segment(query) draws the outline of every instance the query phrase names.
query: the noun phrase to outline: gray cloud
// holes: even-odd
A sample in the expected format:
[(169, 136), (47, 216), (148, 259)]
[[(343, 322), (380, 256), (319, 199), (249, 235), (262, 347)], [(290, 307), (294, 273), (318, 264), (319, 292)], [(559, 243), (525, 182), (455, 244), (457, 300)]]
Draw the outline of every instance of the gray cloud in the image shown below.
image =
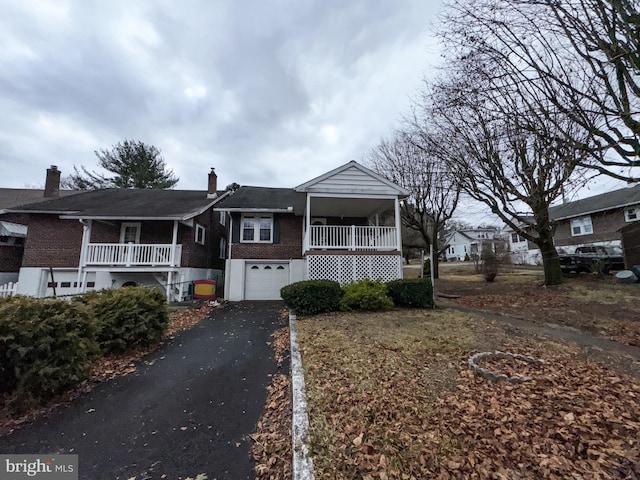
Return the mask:
[(204, 188), (209, 166), (216, 166), (222, 184), (295, 185), (353, 159), (358, 159), (393, 129), (436, 54), (428, 28), (440, 3), (417, 0), (382, 2), (351, 0), (254, 2), (214, 1), (124, 1), (0, 0), (0, 65), (0, 109), (0, 168), (3, 172), (2, 187), (18, 187), (40, 183), (47, 165), (56, 164), (67, 174), (76, 165), (95, 166), (94, 150), (106, 148), (125, 138), (138, 139), (158, 146), (181, 179), (178, 188)]

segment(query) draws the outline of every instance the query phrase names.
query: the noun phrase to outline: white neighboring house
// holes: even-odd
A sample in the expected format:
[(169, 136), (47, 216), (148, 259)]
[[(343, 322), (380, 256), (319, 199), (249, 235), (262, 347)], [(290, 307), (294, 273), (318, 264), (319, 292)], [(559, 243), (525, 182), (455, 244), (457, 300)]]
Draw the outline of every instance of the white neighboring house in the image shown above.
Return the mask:
[(470, 229), (461, 229), (453, 231), (446, 235), (445, 240), (447, 246), (446, 253), (447, 261), (464, 260), (472, 255), (480, 255), (483, 249), (484, 244), (489, 243), (494, 250), (494, 240), (500, 239), (500, 231), (496, 229), (482, 228)]
[(504, 231), (506, 237), (508, 242), (508, 247), (511, 258), (511, 262), (516, 265), (538, 265), (542, 263), (542, 259), (540, 251), (536, 245), (526, 239), (516, 232), (511, 227), (507, 226)]

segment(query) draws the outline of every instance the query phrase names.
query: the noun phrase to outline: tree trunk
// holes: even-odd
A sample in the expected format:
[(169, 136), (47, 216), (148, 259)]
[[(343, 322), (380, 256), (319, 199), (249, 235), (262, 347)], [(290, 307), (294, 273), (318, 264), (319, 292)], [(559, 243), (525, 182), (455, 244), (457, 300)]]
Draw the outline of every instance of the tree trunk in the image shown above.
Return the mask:
[(438, 280), (439, 276), (439, 263), (438, 244), (437, 229), (434, 228), (432, 235), (433, 242), (432, 243), (433, 257), (432, 266), (431, 266), (433, 273), (433, 278)]
[(542, 256), (545, 281), (545, 285), (558, 285), (563, 283), (564, 279), (560, 264), (559, 256), (554, 245), (552, 233), (549, 229), (543, 232), (539, 232), (540, 236), (538, 243)]

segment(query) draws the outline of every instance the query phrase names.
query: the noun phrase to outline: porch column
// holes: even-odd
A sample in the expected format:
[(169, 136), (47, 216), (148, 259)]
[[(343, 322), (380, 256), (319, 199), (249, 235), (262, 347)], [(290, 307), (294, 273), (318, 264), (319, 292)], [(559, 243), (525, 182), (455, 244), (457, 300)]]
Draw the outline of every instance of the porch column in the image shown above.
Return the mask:
[(176, 265), (175, 257), (176, 255), (177, 237), (178, 231), (178, 222), (179, 221), (175, 220), (173, 226), (172, 242), (171, 253), (171, 262), (170, 264), (172, 267)]
[(86, 278), (86, 272), (83, 272), (86, 259), (87, 252), (90, 241), (92, 225), (92, 220), (85, 220), (87, 221), (80, 220), (83, 226), (83, 232), (82, 239), (79, 262), (77, 280), (77, 284), (76, 293), (79, 294), (84, 291), (81, 286), (82, 285), (83, 273), (85, 273), (84, 277)]
[(310, 229), (311, 223), (310, 218), (311, 220), (310, 211), (310, 201), (311, 195), (307, 192), (306, 203), (306, 228), (304, 233), (303, 242), (304, 243), (303, 248), (306, 252), (310, 247), (311, 239), (311, 233)]
[(167, 275), (166, 294), (167, 303), (171, 302), (173, 290), (173, 271), (169, 271)]
[(402, 252), (401, 235), (401, 225), (400, 210), (399, 201), (397, 197), (394, 199), (395, 219), (396, 236), (397, 248), (398, 251)]

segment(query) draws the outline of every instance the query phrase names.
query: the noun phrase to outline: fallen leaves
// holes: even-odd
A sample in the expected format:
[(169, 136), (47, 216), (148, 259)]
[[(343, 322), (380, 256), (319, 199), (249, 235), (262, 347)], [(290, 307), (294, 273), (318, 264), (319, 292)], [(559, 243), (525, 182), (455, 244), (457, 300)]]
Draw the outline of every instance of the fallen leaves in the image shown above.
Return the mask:
[[(298, 323), (305, 369), (311, 426), (311, 446), (317, 478), (415, 479), (424, 478), (637, 478), (640, 471), (640, 381), (574, 356), (565, 345), (509, 336), (499, 325), (470, 316), (466, 323), (445, 312), (433, 312), (427, 317), (416, 311), (398, 311), (394, 322), (390, 313), (341, 316), (328, 319), (317, 317)], [(548, 364), (535, 366), (520, 362), (495, 361), (491, 367), (514, 374), (531, 367), (532, 381), (517, 385), (484, 380), (465, 367), (471, 352), (496, 349), (495, 342), (512, 352), (544, 358)], [(379, 328), (386, 323), (394, 329)]]
[[(250, 436), (254, 443), (251, 448), (251, 454), (256, 463), (255, 469), (256, 479), (265, 480), (287, 479), (291, 478), (292, 453), (291, 448), (291, 422), (292, 414), (290, 380), (288, 375), (277, 374), (272, 377), (271, 383), (267, 388), (268, 393), (265, 405), (265, 410), (256, 428), (256, 432)], [(279, 367), (284, 361), (285, 355), (289, 348), (289, 328), (282, 328), (274, 332), (272, 346)]]
[(448, 275), (436, 281), (436, 290), (451, 300), (455, 304), (509, 316), (540, 324), (550, 324), (563, 325), (579, 329), (589, 334), (603, 336), (623, 344), (640, 347), (640, 311), (636, 308), (635, 286), (620, 286), (610, 279), (594, 280), (587, 277), (571, 278), (562, 286), (548, 287), (541, 286), (539, 277), (519, 278), (513, 275), (503, 274), (492, 284), (480, 283), (465, 276)]

